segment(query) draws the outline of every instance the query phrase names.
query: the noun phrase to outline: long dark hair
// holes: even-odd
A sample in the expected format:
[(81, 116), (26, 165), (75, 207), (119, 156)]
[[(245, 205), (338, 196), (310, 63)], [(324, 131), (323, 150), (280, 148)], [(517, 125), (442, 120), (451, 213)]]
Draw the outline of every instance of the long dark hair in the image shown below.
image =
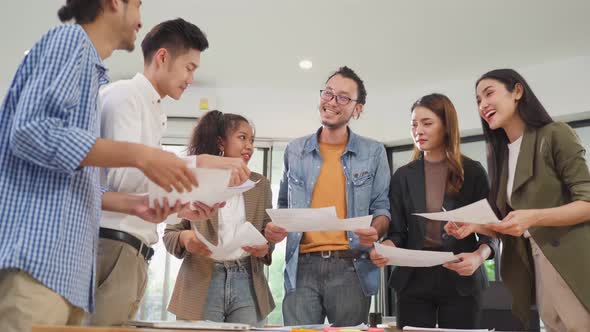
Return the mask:
[(217, 110), (213, 110), (208, 112), (198, 120), (198, 123), (193, 132), (187, 148), (188, 155), (196, 155), (203, 154), (220, 155), (221, 151), (219, 147), (220, 141), (226, 139), (239, 127), (240, 123), (244, 122), (252, 126), (252, 124), (244, 117), (237, 114), (225, 113), (225, 114)]
[[(479, 83), (485, 79), (491, 79), (502, 83), (509, 92), (513, 92), (517, 84), (520, 84), (523, 90), (523, 94), (517, 104), (517, 112), (527, 127), (540, 128), (548, 124), (553, 122), (553, 120), (531, 89), (526, 81), (519, 73), (512, 69), (497, 69), (488, 72), (481, 76), (475, 84), (476, 90)], [(487, 155), (488, 171), (491, 181), (490, 199), (493, 207), (499, 194), (499, 172), (503, 162), (508, 155), (508, 146), (509, 140), (504, 130), (500, 128), (492, 130), (484, 119), (481, 119), (482, 126), (487, 148)]]
[[(460, 151), (460, 136), (456, 109), (448, 97), (442, 94), (434, 93), (422, 97), (411, 106), (411, 111), (420, 106), (424, 107), (432, 111), (443, 122), (445, 133), (444, 143), (445, 157), (449, 172), (446, 184), (446, 193), (454, 195), (460, 191), (464, 182), (464, 172), (462, 159), (463, 157)], [(422, 152), (414, 145), (412, 160), (416, 160), (422, 156)]]

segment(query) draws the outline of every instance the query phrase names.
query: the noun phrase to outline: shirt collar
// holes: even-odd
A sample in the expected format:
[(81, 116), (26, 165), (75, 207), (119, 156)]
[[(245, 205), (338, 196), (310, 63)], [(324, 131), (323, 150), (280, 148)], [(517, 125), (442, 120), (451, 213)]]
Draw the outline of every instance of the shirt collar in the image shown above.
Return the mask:
[(90, 50), (91, 61), (95, 65), (97, 70), (99, 74), (99, 85), (101, 86), (109, 83), (110, 79), (107, 74), (108, 69), (106, 67), (98, 52), (95, 46), (90, 39), (86, 32), (82, 27), (82, 26), (78, 24), (74, 24), (75, 27), (83, 32), (85, 37), (87, 40)]
[(155, 88), (149, 80), (141, 73), (137, 73), (132, 80), (141, 91), (143, 97), (147, 98), (151, 103), (155, 104), (159, 103), (161, 99), (159, 94)]
[[(347, 128), (349, 136), (347, 144), (343, 154), (350, 152), (356, 154), (358, 153), (358, 142), (359, 138), (348, 126)], [(319, 152), (319, 136), (323, 127), (321, 127), (315, 132), (317, 133), (310, 138), (312, 139), (307, 140), (304, 150), (307, 152), (315, 151), (314, 150)]]

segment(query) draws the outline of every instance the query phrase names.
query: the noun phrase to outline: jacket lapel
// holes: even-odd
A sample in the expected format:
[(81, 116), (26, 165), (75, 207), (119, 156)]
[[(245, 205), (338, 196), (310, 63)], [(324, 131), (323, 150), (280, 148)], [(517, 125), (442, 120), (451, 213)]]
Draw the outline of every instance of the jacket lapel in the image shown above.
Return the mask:
[[(246, 221), (251, 223), (258, 229), (262, 228), (261, 224), (262, 220), (256, 220), (255, 216), (256, 214), (256, 206), (257, 206), (256, 202), (258, 197), (260, 193), (260, 182), (255, 187), (243, 193), (245, 208)], [(260, 180), (255, 178), (251, 177), (250, 180), (255, 181)]]
[[(425, 190), (424, 163), (422, 159), (418, 159), (414, 164), (409, 167), (410, 171), (407, 178), (407, 187), (409, 190), (412, 202), (411, 206), (414, 206), (414, 211), (410, 211), (410, 213), (426, 213)], [(418, 226), (423, 238), (425, 229), (426, 218), (418, 216), (414, 216), (418, 222)]]
[(527, 127), (525, 130), (522, 141), (515, 171), (514, 182), (512, 193), (513, 194), (533, 176), (535, 152), (536, 140), (537, 136), (536, 131)]
[(416, 209), (411, 213), (423, 213), (427, 212), (426, 210), (425, 197), (425, 186), (424, 167), (424, 163), (422, 159), (418, 159), (414, 164), (409, 167), (409, 170), (411, 170), (407, 179), (407, 184), (410, 192), (410, 196), (412, 200), (412, 206)]
[(502, 158), (502, 162), (500, 168), (497, 172), (499, 175), (498, 191), (496, 199), (496, 205), (501, 215), (500, 217), (502, 218), (506, 216), (508, 212), (507, 199), (507, 194), (506, 196), (507, 191), (508, 171), (508, 154), (506, 153)]

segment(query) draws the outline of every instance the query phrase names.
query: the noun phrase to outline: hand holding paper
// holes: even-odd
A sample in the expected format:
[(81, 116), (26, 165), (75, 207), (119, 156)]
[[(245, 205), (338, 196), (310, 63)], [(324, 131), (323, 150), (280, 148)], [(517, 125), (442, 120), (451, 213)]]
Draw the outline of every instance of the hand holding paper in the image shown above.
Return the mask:
[(202, 154), (197, 156), (193, 156), (181, 157), (186, 163), (189, 168), (196, 168), (223, 169), (230, 170), (231, 175), (230, 177), (229, 186), (236, 186), (245, 183), (249, 178), (251, 173), (246, 164), (242, 158), (232, 158), (206, 154)]
[(500, 222), (493, 211), (486, 198), (476, 202), (451, 211), (428, 213), (414, 213), (414, 215), (422, 216), (422, 217), (433, 220), (452, 221), (476, 224), (496, 224)]
[(211, 258), (216, 260), (223, 261), (228, 257), (236, 250), (240, 248), (249, 246), (262, 245), (268, 243), (262, 234), (250, 223), (246, 222), (243, 224), (239, 225), (236, 231), (236, 235), (231, 242), (218, 246), (212, 244), (201, 234), (200, 234), (196, 228), (194, 230), (197, 237), (201, 242), (205, 244), (211, 253)]
[(158, 200), (161, 204), (164, 197), (168, 198), (168, 201), (172, 202), (179, 200), (183, 203), (199, 201), (209, 206), (225, 201), (234, 196), (242, 193), (254, 187), (256, 183), (250, 180), (239, 186), (235, 187), (228, 187), (232, 170), (219, 169), (193, 168), (189, 170), (194, 173), (198, 181), (199, 185), (190, 192), (179, 193), (178, 191), (173, 191), (169, 193), (152, 182), (148, 185), (150, 200), (150, 207), (152, 207), (153, 201)]
[(200, 202), (192, 202), (191, 204), (187, 203), (178, 213), (178, 218), (186, 219), (193, 222), (204, 221), (209, 219), (217, 212), (219, 208), (223, 208), (225, 206), (225, 202), (217, 203), (212, 206), (208, 206)]
[(190, 230), (181, 231), (179, 241), (181, 244), (181, 246), (185, 248), (185, 250), (192, 254), (197, 255), (208, 257), (211, 255), (211, 252), (205, 243), (204, 243), (198, 238), (194, 232)]
[(281, 227), (276, 225), (272, 222), (271, 222), (266, 225), (266, 226), (264, 230), (264, 235), (267, 240), (271, 243), (276, 243), (281, 242), (286, 236), (287, 238), (288, 233), (285, 229)]
[(163, 200), (163, 205), (160, 205), (157, 201), (153, 208), (150, 207), (148, 202), (149, 198), (148, 195), (139, 195), (139, 196), (127, 194), (125, 195), (129, 195), (131, 201), (133, 202), (131, 206), (131, 214), (140, 218), (146, 221), (154, 223), (159, 223), (166, 220), (170, 215), (176, 213), (181, 210), (184, 206), (178, 201), (173, 205), (169, 204), (168, 200)]

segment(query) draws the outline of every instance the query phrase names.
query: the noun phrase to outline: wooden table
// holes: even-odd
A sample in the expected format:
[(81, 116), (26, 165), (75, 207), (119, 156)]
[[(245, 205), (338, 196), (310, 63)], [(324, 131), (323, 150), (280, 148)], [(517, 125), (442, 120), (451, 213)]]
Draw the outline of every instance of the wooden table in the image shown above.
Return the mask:
[[(33, 326), (32, 332), (96, 332), (185, 332), (189, 331), (210, 332), (221, 332), (218, 330), (214, 331), (198, 330), (190, 330), (184, 329), (180, 330), (172, 329), (156, 329), (146, 328), (124, 327), (101, 327), (79, 326)], [(401, 332), (401, 330), (395, 329), (386, 329), (386, 332)]]
[[(191, 330), (181, 329), (183, 330), (159, 329), (144, 328), (126, 327), (101, 327), (79, 326), (33, 326), (32, 332), (95, 332), (160, 332), (187, 332)], [(192, 330), (192, 331), (209, 332), (204, 330)], [(210, 331), (213, 332), (221, 332), (219, 331)]]

